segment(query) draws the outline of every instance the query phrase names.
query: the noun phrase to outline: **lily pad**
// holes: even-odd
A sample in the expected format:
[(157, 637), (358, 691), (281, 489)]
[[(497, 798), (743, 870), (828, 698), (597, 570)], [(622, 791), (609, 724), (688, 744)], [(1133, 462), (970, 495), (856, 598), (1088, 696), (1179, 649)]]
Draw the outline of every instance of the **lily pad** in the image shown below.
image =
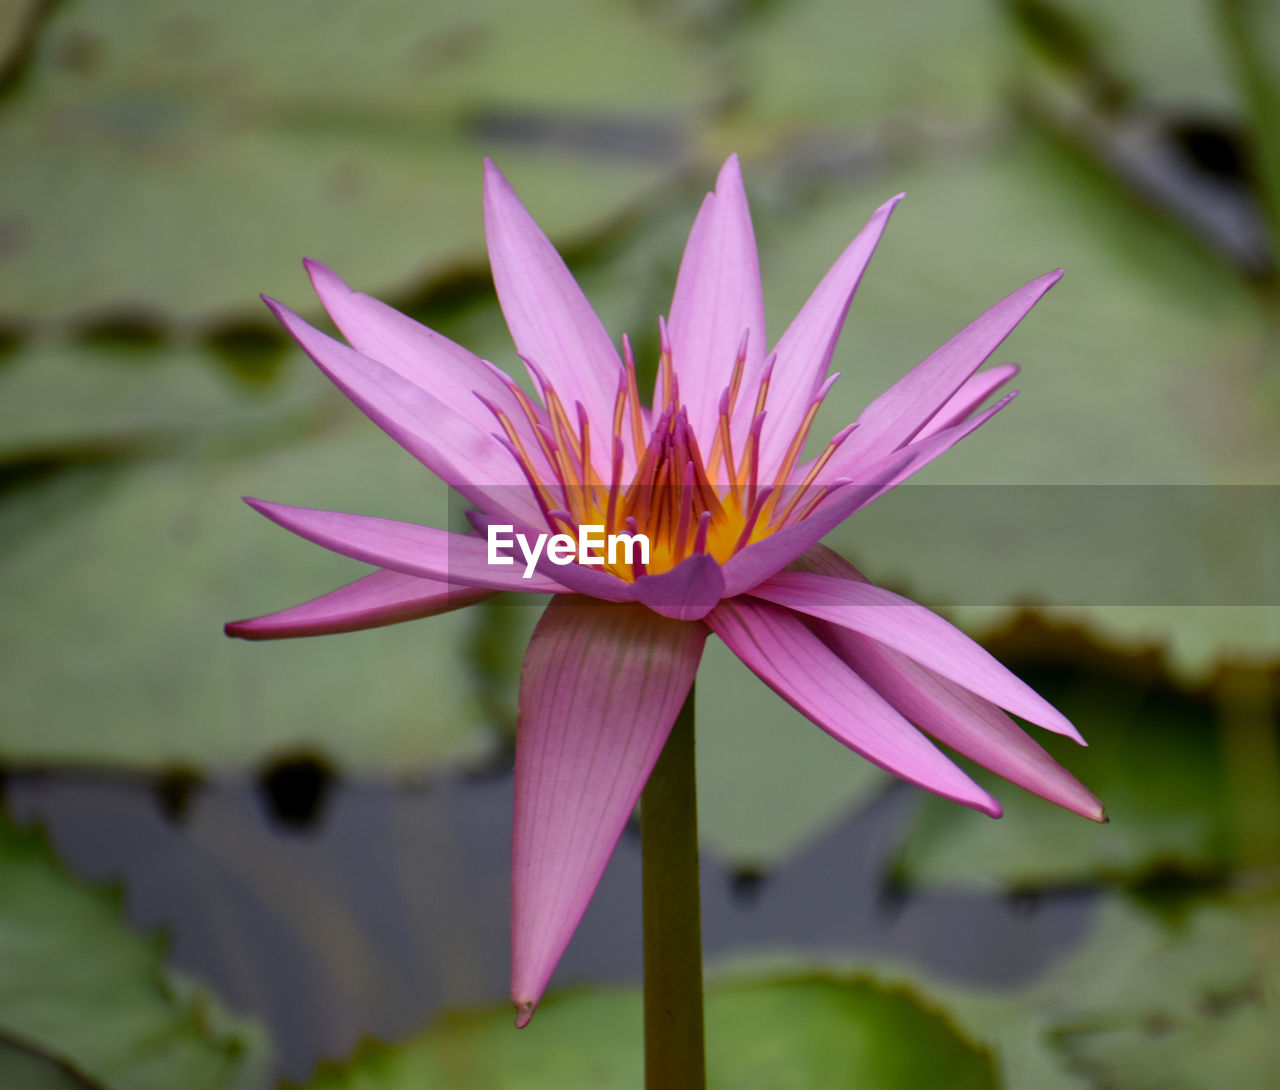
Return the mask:
[(1149, 917), (1116, 904), (1109, 907), (1087, 949), (1042, 984), (1040, 1003), (1051, 1012), (1053, 1044), (1076, 1068), (1102, 1086), (1121, 1086), (1135, 1090), (1192, 1090), (1211, 1085), (1228, 1085), (1246, 1090), (1266, 1090), (1280, 1081), (1280, 1048), (1275, 1033), (1275, 999), (1280, 978), (1276, 941), (1280, 920), (1274, 900), (1205, 903), (1178, 930), (1169, 931)]
[(284, 375), (264, 388), (245, 384), (209, 352), (186, 347), (94, 348), (55, 340), (18, 351), (0, 370), (0, 463), (64, 456), (106, 457), (153, 456), (202, 440), (222, 443), (267, 431), (279, 435), (331, 402), (311, 371), (295, 358)]
[[(874, 972), (882, 987), (908, 988), (947, 1018), (965, 1038), (992, 1052), (1000, 1086), (1059, 1090), (1164, 1089), (1190, 1090), (1220, 1085), (1269, 1090), (1280, 1071), (1280, 1048), (1274, 1032), (1276, 984), (1280, 979), (1276, 957), (1277, 916), (1275, 896), (1264, 891), (1237, 897), (1202, 900), (1174, 927), (1119, 895), (1103, 896), (1089, 938), (1034, 983), (1014, 989), (975, 988), (930, 978), (914, 967), (898, 963), (875, 963)], [(798, 972), (808, 963), (790, 954), (754, 954), (735, 958), (734, 972)]]
[(123, 922), (117, 895), (83, 886), (61, 867), (38, 832), (19, 829), (0, 818), (0, 877), (5, 893), (0, 902), (0, 957), (6, 968), (0, 979), (0, 1039), (0, 1073), (33, 1081), (5, 1081), (6, 1086), (63, 1088), (97, 1086), (112, 1090), (169, 1090), (178, 1084), (190, 1090), (247, 1090), (266, 1086), (266, 1051), (261, 1033), (246, 1023), (231, 1020), (208, 994), (191, 988), (165, 970), (161, 943), (133, 935)]
[(234, 3), (220, 6), (216, 16), (154, 0), (131, 6), (127, 20), (111, 3), (96, 0), (57, 11), (42, 30), (21, 94), (10, 97), (0, 113), (0, 155), (8, 165), (0, 218), (7, 315), (26, 322), (126, 308), (181, 323), (244, 311), (258, 290), (278, 294), (293, 282), (297, 260), (306, 253), (324, 259), (364, 288), (384, 289), (483, 264), (480, 159), (490, 153), (511, 172), (552, 236), (584, 238), (653, 188), (678, 164), (690, 121), (712, 96), (707, 69), (688, 46), (635, 6), (566, 0), (535, 8), (505, 0), (426, 8), (400, 0), (375, 5)]
[(322, 639), (247, 644), (222, 635), (223, 622), (288, 606), (357, 578), (369, 569), (279, 531), (238, 501), (243, 494), (445, 525), (446, 490), (390, 441), (348, 409), (335, 426), (306, 440), (237, 457), (193, 456), (111, 470), (84, 470), (10, 497), (5, 506), (0, 586), (7, 603), (0, 620), (0, 682), (7, 696), (0, 718), (0, 756), (12, 763), (97, 765), (157, 770), (174, 766), (243, 768), (283, 752), (310, 751), (352, 770), (394, 770), (402, 774), (441, 761), (475, 761), (489, 753), (496, 739), (483, 712), (469, 654), (477, 620), (465, 609), (417, 623)]
[(866, 805), (891, 779), (882, 771), (846, 749), (773, 693), (713, 637), (708, 641), (698, 676), (697, 739), (700, 838), (703, 844), (735, 866), (758, 871), (780, 863), (852, 809)]
[[(887, 123), (930, 133), (958, 124), (981, 122), (1000, 110), (1002, 87), (1001, 72), (1011, 56), (998, 12), (981, 0), (960, 0), (931, 8), (926, 16), (910, 4), (858, 9), (832, 0), (804, 0), (768, 6), (743, 21), (737, 34), (723, 39), (742, 78), (743, 116), (757, 132), (747, 139), (760, 142), (759, 130), (792, 141), (798, 134), (836, 131), (865, 139)], [(905, 55), (912, 57), (909, 65), (900, 62)]]
[(1089, 823), (980, 770), (974, 773), (1003, 803), (1006, 816), (994, 822), (931, 797), (921, 797), (916, 819), (905, 833), (895, 870), (908, 884), (983, 887), (998, 889), (1083, 885), (1101, 880), (1137, 881), (1159, 872), (1175, 871), (1199, 877), (1217, 876), (1230, 864), (1230, 797), (1212, 705), (1208, 701), (1132, 679), (1063, 667), (1020, 670), (1023, 676), (1081, 727), (1090, 744), (1086, 749), (1037, 730), (1038, 740), (1103, 800), (1112, 822), (1104, 827)]
[[(1018, 553), (997, 528), (1025, 488), (1045, 488), (1041, 511), (1058, 485), (1100, 491), (1122, 484), (1135, 504), (1156, 503), (1160, 487), (1254, 485), (1273, 519), (1280, 472), (1280, 388), (1266, 378), (1280, 366), (1273, 342), (1246, 284), (1210, 253), (1158, 219), (1142, 217), (1102, 178), (1042, 137), (1024, 131), (981, 153), (917, 164), (869, 185), (849, 184), (798, 218), (765, 254), (772, 329), (780, 330), (841, 245), (888, 192), (907, 190), (854, 304), (834, 365), (842, 373), (814, 429), (823, 438), (854, 419), (871, 399), (986, 307), (1054, 264), (1066, 267), (1068, 275), (997, 351), (992, 362), (1021, 361), (1020, 398), (989, 425), (933, 463), (914, 481), (953, 489), (946, 522), (915, 504), (906, 507), (912, 521), (877, 514), (893, 507), (888, 499), (853, 518), (827, 540), (880, 582), (894, 582), (928, 605), (954, 607), (960, 621), (993, 626), (1009, 614), (996, 606), (1032, 602), (1092, 627), (1106, 641), (1129, 642), (1156, 633), (1185, 677), (1203, 676), (1221, 653), (1280, 654), (1280, 612), (1266, 574), (1274, 550), (1264, 540), (1265, 520), (1242, 523), (1229, 504), (1208, 505), (1206, 518), (1173, 525), (1157, 548), (1180, 548), (1179, 533), (1202, 544), (1213, 571), (1209, 586), (1237, 581), (1242, 560), (1261, 572), (1242, 598), (1173, 600), (1139, 580), (1128, 598), (1081, 598), (1082, 573), (1152, 569), (1151, 556), (1080, 550), (1080, 541), (1106, 541), (1106, 526), (1038, 538), (1038, 548)], [(986, 596), (974, 599), (974, 572)]]
[(1223, 22), (1213, 7), (1193, 0), (1141, 0), (1119, 5), (1100, 0), (1042, 0), (1008, 5), (1057, 58), (1079, 67), (1082, 75), (1103, 67), (1145, 106), (1187, 111), (1201, 118), (1209, 114), (1228, 116), (1239, 109), (1235, 77), (1221, 38)]
[[(885, 1090), (936, 1085), (960, 1088), (995, 1087), (990, 1057), (960, 1037), (943, 1017), (920, 1004), (907, 990), (886, 990), (865, 980), (824, 977), (794, 978), (724, 985), (709, 990), (706, 1007), (708, 1086), (743, 1090), (874, 1085)], [(529, 1030), (513, 1032), (510, 1012), (447, 1015), (423, 1036), (401, 1046), (369, 1046), (346, 1067), (323, 1070), (309, 1090), (388, 1090), (427, 1086), (465, 1086), (479, 1090), (555, 1088), (559, 1090), (629, 1088), (643, 1083), (641, 996), (635, 992), (573, 992), (547, 998)]]
[(13, 71), (19, 63), (27, 37), (42, 5), (40, 0), (13, 0), (0, 8), (0, 84), (12, 77)]

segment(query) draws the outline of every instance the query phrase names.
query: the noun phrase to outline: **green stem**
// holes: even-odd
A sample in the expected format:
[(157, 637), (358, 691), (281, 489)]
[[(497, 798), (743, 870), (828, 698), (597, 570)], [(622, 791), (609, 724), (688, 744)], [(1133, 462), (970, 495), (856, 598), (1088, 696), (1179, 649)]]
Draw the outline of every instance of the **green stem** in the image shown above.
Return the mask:
[(695, 691), (691, 688), (641, 798), (643, 901), (645, 1069), (645, 1090), (702, 1090), (705, 1086), (700, 901), (698, 859), (695, 756)]

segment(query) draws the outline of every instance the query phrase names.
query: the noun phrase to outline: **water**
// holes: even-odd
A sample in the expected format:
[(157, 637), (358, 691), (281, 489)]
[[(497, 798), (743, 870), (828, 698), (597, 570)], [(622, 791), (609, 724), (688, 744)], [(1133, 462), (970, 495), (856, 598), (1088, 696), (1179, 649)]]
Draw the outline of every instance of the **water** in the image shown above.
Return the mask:
[[(12, 777), (6, 788), (8, 810), (21, 822), (40, 821), (70, 868), (88, 879), (122, 881), (130, 920), (140, 929), (167, 931), (171, 963), (208, 983), (229, 1006), (268, 1025), (281, 1075), (303, 1081), (319, 1059), (341, 1059), (365, 1036), (394, 1040), (422, 1028), (442, 1006), (502, 1004), (508, 991), (511, 777), (449, 779), (413, 789), (374, 782), (327, 783), (318, 771), (302, 764), (269, 781), (227, 780), (182, 791), (139, 780), (63, 773)], [(958, 981), (997, 986), (1029, 981), (1075, 945), (1089, 929), (1096, 898), (1086, 890), (1025, 899), (962, 894), (892, 895), (882, 881), (894, 842), (918, 793), (901, 785), (829, 830), (793, 859), (764, 878), (736, 875), (714, 858), (702, 859), (704, 944), (708, 961), (780, 949), (852, 960), (872, 957), (901, 959)], [(628, 829), (553, 980), (553, 987), (582, 982), (636, 984), (641, 974), (639, 837)]]

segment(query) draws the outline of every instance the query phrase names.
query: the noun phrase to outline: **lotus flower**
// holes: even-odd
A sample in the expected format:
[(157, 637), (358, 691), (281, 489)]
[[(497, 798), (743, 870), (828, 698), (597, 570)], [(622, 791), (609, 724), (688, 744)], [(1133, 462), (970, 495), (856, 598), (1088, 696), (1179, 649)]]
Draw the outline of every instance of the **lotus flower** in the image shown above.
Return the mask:
[[(373, 421), (472, 505), (473, 533), (459, 533), (372, 517), (247, 501), (293, 533), (379, 569), (312, 602), (226, 627), (230, 635), (263, 639), (354, 631), (453, 610), (500, 591), (554, 594), (528, 645), (520, 683), (515, 775), (512, 996), (521, 1025), (528, 1021), (604, 870), (694, 679), (705, 640), (712, 632), (773, 690), (854, 752), (911, 783), (996, 817), (1001, 806), (925, 736), (1071, 811), (1102, 821), (1101, 804), (1001, 710), (1082, 742), (1065, 717), (957, 629), (922, 607), (872, 584), (819, 542), (834, 527), (991, 419), (1014, 395), (978, 409), (1018, 369), (980, 366), (1061, 273), (1050, 273), (1014, 291), (905, 375), (809, 461), (803, 451), (817, 410), (835, 378), (828, 366), (852, 297), (899, 197), (880, 206), (769, 352), (755, 242), (738, 161), (731, 156), (697, 214), (680, 266), (650, 407), (643, 403), (627, 338), (621, 356), (567, 268), (496, 167), (486, 162), (484, 202), (488, 248), (498, 299), (537, 397), (492, 364), (346, 284), (325, 266), (306, 262), (315, 291), (351, 347), (316, 330), (272, 299), (268, 306), (324, 373)], [(512, 533), (577, 535), (586, 525), (647, 536), (649, 559), (556, 563), (544, 552), (532, 568), (492, 562), (485, 533), (500, 525)]]

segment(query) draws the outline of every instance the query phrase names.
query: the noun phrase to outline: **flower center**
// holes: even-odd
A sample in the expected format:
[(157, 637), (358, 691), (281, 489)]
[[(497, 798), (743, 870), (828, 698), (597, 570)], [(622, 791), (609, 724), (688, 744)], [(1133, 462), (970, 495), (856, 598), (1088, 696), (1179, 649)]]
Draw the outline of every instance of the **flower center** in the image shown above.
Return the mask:
[[(576, 403), (572, 415), (534, 361), (526, 360), (547, 409), (544, 417), (521, 388), (506, 376), (508, 387), (517, 399), (538, 442), (532, 451), (502, 409), (489, 405), (506, 434), (506, 444), (532, 488), (551, 531), (579, 538), (582, 527), (603, 527), (604, 535), (644, 534), (649, 542), (649, 563), (604, 559), (603, 569), (627, 581), (668, 571), (692, 555), (709, 554), (722, 564), (740, 550), (805, 517), (830, 490), (813, 482), (850, 429), (840, 432), (819, 457), (796, 473), (800, 455), (817, 410), (836, 376), (821, 385), (777, 465), (761, 467), (761, 441), (773, 364), (771, 356), (756, 386), (750, 423), (735, 450), (733, 423), (742, 393), (747, 337), (743, 334), (730, 382), (721, 395), (716, 432), (705, 457), (682, 404), (665, 325), (661, 325), (661, 351), (652, 409), (641, 406), (630, 342), (624, 335), (624, 363), (607, 443), (609, 471), (607, 481), (598, 468), (603, 459), (593, 460), (593, 438), (583, 405)], [(630, 437), (635, 459), (629, 459), (625, 437)]]

